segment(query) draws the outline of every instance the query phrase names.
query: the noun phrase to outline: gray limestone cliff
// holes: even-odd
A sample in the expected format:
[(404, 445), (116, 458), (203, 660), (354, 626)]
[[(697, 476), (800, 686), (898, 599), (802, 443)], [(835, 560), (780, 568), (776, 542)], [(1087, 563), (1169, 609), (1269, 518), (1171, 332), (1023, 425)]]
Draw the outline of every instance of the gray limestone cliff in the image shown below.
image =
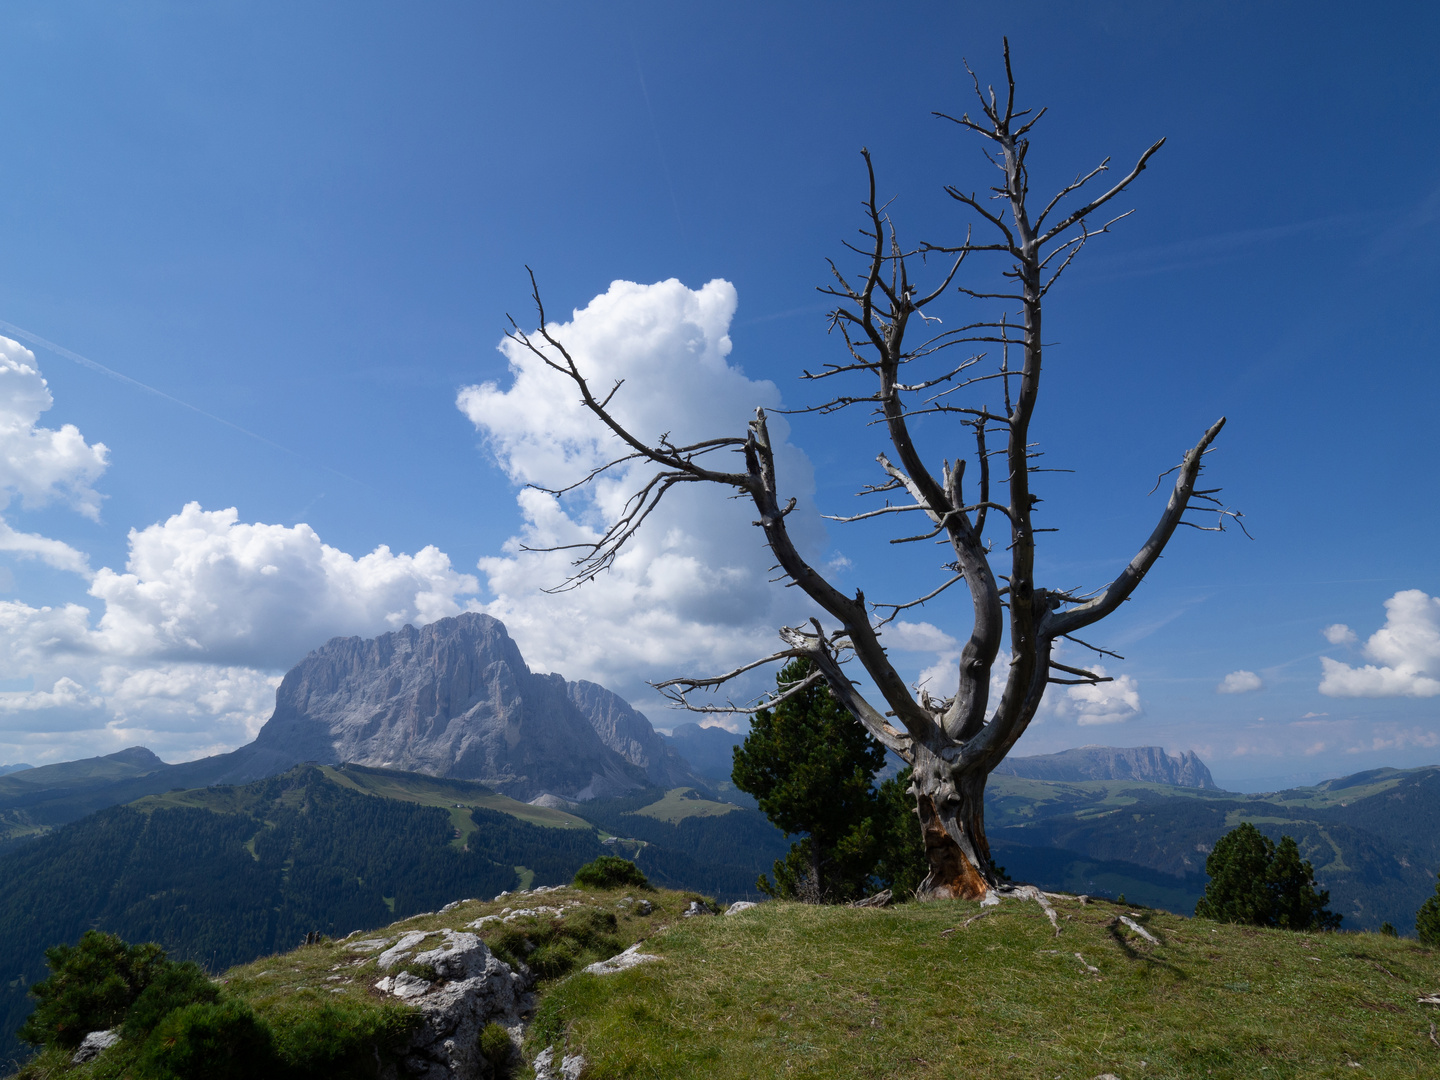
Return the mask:
[(374, 639), (336, 638), (310, 654), (286, 675), (277, 693), (275, 712), (252, 744), (256, 751), (300, 761), (345, 762), (480, 781), (521, 800), (552, 793), (574, 801), (614, 795), (648, 786), (667, 787), (696, 782), (684, 760), (667, 747), (645, 717), (607, 689), (589, 682), (568, 683), (561, 675), (532, 673), (501, 622), (487, 615), (468, 613), (418, 628), (407, 626)]
[(1136, 780), (1209, 790), (1218, 790), (1208, 768), (1194, 752), (1188, 751), (1176, 756), (1168, 755), (1163, 748), (1154, 746), (1125, 748), (1086, 746), (1048, 755), (1007, 758), (994, 770), (995, 774), (1019, 776), (1023, 778), (1058, 781), (1111, 780)]

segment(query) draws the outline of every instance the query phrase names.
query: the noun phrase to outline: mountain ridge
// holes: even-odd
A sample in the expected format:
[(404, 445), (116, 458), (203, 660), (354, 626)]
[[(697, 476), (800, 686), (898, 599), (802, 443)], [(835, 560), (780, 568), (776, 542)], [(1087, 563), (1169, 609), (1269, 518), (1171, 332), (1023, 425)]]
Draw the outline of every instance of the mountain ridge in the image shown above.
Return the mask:
[(1168, 755), (1163, 747), (1151, 746), (1123, 748), (1088, 745), (1052, 754), (1007, 758), (994, 770), (995, 774), (1054, 781), (1113, 780), (1134, 780), (1207, 790), (1220, 790), (1203, 761), (1192, 751), (1186, 751), (1176, 756)]

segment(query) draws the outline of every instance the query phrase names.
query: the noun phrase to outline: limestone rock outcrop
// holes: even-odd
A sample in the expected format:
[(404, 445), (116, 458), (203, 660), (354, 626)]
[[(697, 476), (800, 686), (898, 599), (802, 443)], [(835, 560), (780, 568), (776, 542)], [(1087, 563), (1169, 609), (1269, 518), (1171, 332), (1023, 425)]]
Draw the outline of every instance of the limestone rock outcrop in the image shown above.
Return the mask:
[[(407, 971), (380, 979), (374, 989), (392, 995), (420, 1011), (421, 1021), (413, 1031), (402, 1058), (402, 1076), (422, 1080), (485, 1080), (494, 1072), (480, 1052), (480, 1033), (493, 1022), (506, 1028), (517, 1047), (523, 1034), (524, 1017), (534, 1006), (529, 973), (517, 972), (494, 956), (476, 934), (445, 929), (436, 934), (444, 939), (437, 947), (415, 954), (412, 964), (429, 966), (437, 976), (433, 982)], [(387, 953), (420, 944), (407, 933)], [(419, 934), (420, 940), (433, 935)]]

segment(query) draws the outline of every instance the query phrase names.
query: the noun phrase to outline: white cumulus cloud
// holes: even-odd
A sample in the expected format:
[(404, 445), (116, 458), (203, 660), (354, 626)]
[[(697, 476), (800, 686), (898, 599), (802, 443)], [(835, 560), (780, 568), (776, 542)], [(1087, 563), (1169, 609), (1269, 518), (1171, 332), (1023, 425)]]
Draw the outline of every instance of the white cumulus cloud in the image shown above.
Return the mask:
[(955, 655), (957, 659), (960, 649), (958, 641), (952, 636), (928, 622), (914, 623), (898, 620), (885, 628), (882, 633), (882, 641), (887, 648), (921, 652), (930, 652)]
[(64, 570), (88, 578), (92, 576), (87, 556), (64, 542), (38, 534), (18, 532), (0, 518), (0, 552), (7, 552), (25, 558), (37, 559), (57, 569)]
[(87, 444), (79, 429), (68, 423), (57, 430), (37, 426), (41, 415), (53, 406), (53, 398), (31, 351), (10, 339), (0, 335), (0, 508), (4, 508), (17, 495), (27, 509), (60, 500), (91, 519), (98, 521), (101, 497), (92, 485), (106, 469), (108, 450), (102, 443)]
[(16, 600), (0, 601), (0, 679), (33, 679), (34, 691), (0, 693), (0, 756), (37, 758), (31, 747), (43, 745), (42, 759), (103, 753), (139, 743), (174, 759), (228, 750), (251, 739), (271, 713), (279, 674), (332, 636), (376, 636), (407, 623), (423, 624), (475, 605), (476, 577), (454, 571), (447, 556), (432, 546), (408, 556), (382, 546), (358, 558), (323, 543), (311, 527), (239, 522), (237, 510), (206, 511), (192, 503), (165, 521), (132, 532), (125, 572), (103, 568), (93, 576), (89, 594), (103, 604), (98, 613), (83, 605), (35, 606)]
[[(776, 628), (802, 620), (810, 609), (803, 596), (769, 581), (774, 560), (753, 522), (754, 508), (709, 485), (681, 484), (671, 491), (619, 554), (611, 570), (571, 592), (546, 594), (570, 574), (575, 552), (524, 550), (588, 542), (617, 519), (629, 495), (653, 473), (653, 465), (628, 461), (562, 498), (528, 487), (516, 493), (524, 524), (499, 555), (479, 560), (493, 598), (483, 609), (504, 622), (533, 667), (602, 682), (638, 702), (649, 694), (643, 683), (676, 675), (724, 671), (777, 649)], [(641, 439), (686, 444), (713, 437), (742, 437), (756, 407), (777, 407), (781, 397), (773, 382), (749, 378), (730, 358), (729, 327), (738, 302), (734, 286), (717, 279), (694, 291), (674, 279), (649, 285), (618, 281), (565, 322), (550, 327), (602, 396), (621, 382), (609, 405), (621, 423)], [(500, 466), (514, 482), (558, 490), (625, 452), (625, 446), (583, 407), (575, 385), (512, 340), (499, 346), (509, 362), (509, 385), (489, 382), (461, 389), (456, 404), (484, 435)], [(800, 503), (788, 522), (808, 557), (819, 555), (825, 538), (811, 499), (813, 476), (809, 460), (789, 442), (785, 417), (769, 415), (781, 489)], [(743, 469), (739, 456), (726, 449), (711, 458), (717, 470)]]
[(1354, 667), (1328, 657), (1321, 657), (1322, 675), (1318, 690), (1327, 695), (1337, 697), (1407, 697), (1426, 698), (1440, 695), (1440, 599), (1414, 589), (1399, 591), (1384, 603), (1387, 615), (1385, 624), (1369, 638), (1362, 649), (1364, 656), (1375, 663)]
[(1264, 684), (1260, 676), (1254, 672), (1242, 669), (1230, 673), (1216, 686), (1216, 692), (1224, 694), (1236, 694), (1257, 691), (1263, 688)]
[(1338, 623), (1327, 626), (1322, 632), (1327, 641), (1333, 645), (1352, 644), (1357, 641), (1357, 635), (1345, 624)]
[[(1054, 700), (1054, 714), (1062, 720), (1073, 720), (1079, 726), (1108, 724), (1128, 721), (1139, 717), (1143, 712), (1137, 682), (1131, 675), (1121, 675), (1108, 682), (1066, 687), (1065, 693)], [(1091, 665), (1089, 669), (1102, 677), (1107, 674), (1102, 665)]]
[(95, 576), (89, 592), (106, 605), (92, 644), (106, 655), (195, 660), (267, 668), (286, 668), (333, 635), (374, 635), (411, 623), (419, 625), (460, 612), (479, 585), (474, 576), (454, 571), (447, 556), (431, 545), (412, 555), (396, 554), (383, 545), (359, 559), (324, 543), (311, 527), (239, 522), (236, 508), (208, 512), (193, 502), (167, 520), (130, 533), (130, 551), (124, 574), (104, 567)]

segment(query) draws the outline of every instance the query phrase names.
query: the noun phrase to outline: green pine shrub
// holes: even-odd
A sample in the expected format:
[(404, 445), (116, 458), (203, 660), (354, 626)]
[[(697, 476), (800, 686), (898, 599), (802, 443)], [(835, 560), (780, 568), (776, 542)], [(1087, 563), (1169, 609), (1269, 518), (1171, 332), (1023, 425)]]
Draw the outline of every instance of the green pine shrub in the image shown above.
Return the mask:
[(29, 992), (39, 1003), (18, 1033), (20, 1037), (32, 1044), (76, 1048), (89, 1032), (114, 1028), (147, 987), (170, 964), (162, 948), (155, 944), (129, 945), (115, 935), (93, 930), (87, 931), (76, 945), (60, 944), (45, 950), (51, 975), (33, 986)]
[(1416, 930), (1418, 939), (1422, 944), (1430, 946), (1440, 946), (1440, 875), (1437, 875), (1437, 883), (1436, 892), (1423, 903), (1416, 915)]
[(253, 1080), (258, 1077), (278, 1076), (280, 1068), (270, 1029), (245, 1003), (232, 997), (214, 1002), (197, 1002), (172, 1011), (158, 1024), (138, 1053), (135, 1074), (148, 1080)]
[[(851, 901), (867, 894), (876, 886), (875, 871), (881, 848), (881, 799), (872, 782), (885, 761), (884, 749), (833, 696), (823, 681), (815, 681), (769, 708), (756, 712), (744, 743), (733, 750), (732, 780), (736, 787), (754, 797), (760, 810), (787, 835), (804, 834), (784, 859), (775, 862), (773, 883), (762, 875), (756, 887), (768, 895), (815, 903)], [(803, 657), (786, 665), (776, 677), (778, 690), (786, 691), (814, 676), (813, 662)]]
[(214, 1004), (219, 998), (219, 988), (199, 965), (189, 961), (180, 963), (167, 963), (153, 978), (126, 1012), (121, 1028), (122, 1037), (138, 1045), (143, 1042), (170, 1012), (194, 1003)]
[(1343, 917), (1328, 911), (1329, 893), (1316, 887), (1310, 862), (1301, 859), (1294, 839), (1283, 835), (1278, 846), (1247, 821), (1220, 839), (1207, 859), (1206, 868), (1210, 880), (1194, 914), (1216, 921), (1297, 930), (1335, 930)]
[(644, 873), (631, 861), (613, 855), (603, 855), (579, 868), (574, 877), (574, 885), (591, 888), (602, 889), (636, 888), (647, 889), (651, 887)]

